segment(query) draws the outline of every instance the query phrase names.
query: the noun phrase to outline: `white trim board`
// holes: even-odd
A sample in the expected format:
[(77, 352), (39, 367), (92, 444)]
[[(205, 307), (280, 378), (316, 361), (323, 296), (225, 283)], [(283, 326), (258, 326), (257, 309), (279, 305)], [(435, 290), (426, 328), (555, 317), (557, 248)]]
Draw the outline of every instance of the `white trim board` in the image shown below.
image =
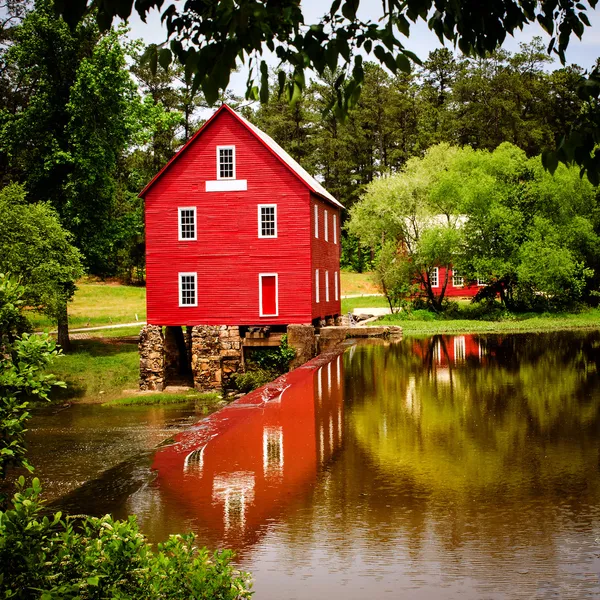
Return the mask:
[(239, 191), (247, 191), (247, 180), (222, 179), (218, 180), (206, 181), (205, 190), (207, 192), (216, 192)]

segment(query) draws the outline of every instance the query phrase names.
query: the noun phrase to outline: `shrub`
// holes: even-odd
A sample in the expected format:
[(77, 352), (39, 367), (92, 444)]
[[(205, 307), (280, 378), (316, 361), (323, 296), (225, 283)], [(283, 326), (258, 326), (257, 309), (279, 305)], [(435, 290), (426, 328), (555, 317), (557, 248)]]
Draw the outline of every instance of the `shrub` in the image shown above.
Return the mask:
[(290, 362), (295, 356), (295, 350), (288, 345), (287, 338), (287, 334), (284, 334), (281, 339), (280, 346), (276, 348), (262, 349), (257, 350), (251, 355), (250, 364), (254, 363), (259, 369), (266, 371), (273, 371), (278, 374), (282, 374), (288, 371)]
[(25, 481), (21, 476), (11, 509), (0, 513), (0, 595), (5, 598), (23, 599), (38, 598), (45, 600), (71, 598), (75, 599), (128, 598), (145, 600), (179, 598), (234, 600), (251, 597), (249, 576), (234, 569), (231, 564), (233, 554), (229, 551), (215, 552), (211, 557), (206, 549), (198, 549), (194, 544), (194, 534), (172, 536), (155, 551), (140, 532), (134, 516), (125, 521), (114, 520), (108, 515), (103, 517), (65, 518), (59, 512), (50, 517), (42, 515), (39, 480), (34, 479), (30, 488), (24, 489)]
[(268, 383), (277, 377), (278, 373), (270, 370), (258, 369), (253, 370), (248, 370), (247, 372), (234, 374), (232, 377), (236, 387), (240, 392), (247, 393)]

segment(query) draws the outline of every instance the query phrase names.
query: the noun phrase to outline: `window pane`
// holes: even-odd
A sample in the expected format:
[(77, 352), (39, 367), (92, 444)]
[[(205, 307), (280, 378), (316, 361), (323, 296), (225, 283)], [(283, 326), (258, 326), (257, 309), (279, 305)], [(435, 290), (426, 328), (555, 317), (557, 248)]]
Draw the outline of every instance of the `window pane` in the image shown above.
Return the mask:
[(463, 287), (464, 283), (464, 278), (453, 271), (453, 286), (456, 287)]
[(430, 276), (430, 284), (433, 288), (438, 286), (438, 268), (434, 268), (431, 273)]
[(276, 210), (275, 206), (260, 206), (260, 229), (262, 237), (276, 237)]
[(226, 178), (234, 179), (234, 148), (219, 148), (219, 177), (223, 179), (228, 179)]
[(196, 275), (181, 275), (180, 278), (181, 300), (181, 305), (196, 305)]
[(180, 239), (195, 239), (196, 235), (195, 230), (195, 211), (192, 209), (180, 209)]

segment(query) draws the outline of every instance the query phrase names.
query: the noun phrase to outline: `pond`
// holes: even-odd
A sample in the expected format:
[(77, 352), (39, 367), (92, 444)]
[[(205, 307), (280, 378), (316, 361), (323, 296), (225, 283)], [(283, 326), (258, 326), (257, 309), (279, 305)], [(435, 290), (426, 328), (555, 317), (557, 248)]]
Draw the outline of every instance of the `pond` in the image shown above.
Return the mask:
[[(436, 336), (354, 346), (325, 364), (296, 370), (271, 392), (248, 395), (178, 434), (172, 442), (109, 471), (56, 503), (78, 512), (137, 514), (143, 530), (155, 542), (171, 533), (194, 530), (203, 545), (236, 549), (240, 566), (254, 574), (256, 598), (424, 598), (588, 598), (600, 596), (600, 332), (564, 333), (493, 336)], [(113, 491), (115, 479), (125, 486), (118, 494)], [(43, 457), (34, 459), (43, 474)]]

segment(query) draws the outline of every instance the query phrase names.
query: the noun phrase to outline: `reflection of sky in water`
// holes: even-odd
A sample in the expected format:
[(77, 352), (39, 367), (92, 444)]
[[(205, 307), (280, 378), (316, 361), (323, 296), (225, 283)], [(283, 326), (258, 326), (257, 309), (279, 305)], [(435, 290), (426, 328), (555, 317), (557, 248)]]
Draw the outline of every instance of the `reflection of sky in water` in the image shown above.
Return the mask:
[(346, 598), (589, 598), (599, 596), (600, 489), (599, 471), (600, 335), (596, 332), (505, 336), (439, 336), (407, 339), (396, 344), (370, 343), (354, 347), (325, 365), (297, 370), (276, 390), (242, 399), (177, 437), (177, 444), (160, 449), (153, 458), (156, 480), (132, 495), (117, 511), (138, 513), (143, 528), (153, 540), (164, 538), (168, 533), (193, 529), (203, 545), (232, 547), (238, 551), (240, 564), (255, 574), (257, 598), (327, 598), (330, 594)]

